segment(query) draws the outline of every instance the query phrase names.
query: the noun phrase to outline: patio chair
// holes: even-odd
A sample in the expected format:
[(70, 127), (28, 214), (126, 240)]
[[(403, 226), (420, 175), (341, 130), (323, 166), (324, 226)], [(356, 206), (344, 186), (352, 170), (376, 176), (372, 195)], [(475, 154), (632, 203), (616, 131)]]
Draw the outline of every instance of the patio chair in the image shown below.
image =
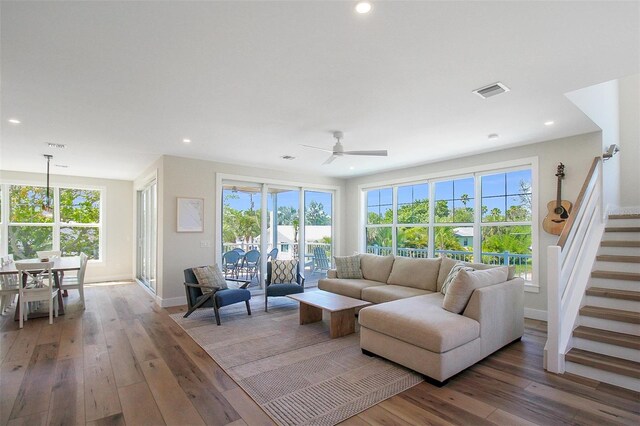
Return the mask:
[(253, 249), (248, 252), (244, 255), (243, 262), (243, 268), (246, 275), (244, 276), (248, 279), (252, 279), (257, 275), (259, 271), (260, 259), (260, 251)]
[(267, 276), (265, 282), (265, 312), (268, 312), (268, 297), (277, 297), (286, 296), (292, 294), (304, 293), (304, 284), (305, 278), (300, 272), (300, 265), (298, 262), (297, 266), (296, 283), (272, 283), (272, 262), (267, 262)]
[(277, 259), (277, 258), (279, 251), (277, 248), (273, 248), (267, 255), (267, 261), (269, 261)]
[(241, 302), (245, 302), (248, 315), (251, 315), (250, 303), (251, 295), (250, 291), (245, 288), (251, 281), (239, 279), (225, 279), (229, 281), (241, 283), (240, 288), (232, 288), (222, 289), (212, 292), (202, 292), (203, 286), (199, 284), (192, 268), (184, 269), (185, 283), (184, 282), (187, 300), (188, 310), (184, 315), (185, 319), (187, 317), (197, 309), (202, 308), (213, 308), (217, 325), (221, 325), (219, 309), (225, 306)]
[(222, 271), (226, 277), (230, 275), (236, 278), (238, 277), (238, 270), (240, 266), (240, 262), (242, 257), (237, 251), (233, 250), (223, 253), (222, 260)]
[(329, 260), (327, 257), (326, 252), (322, 247), (315, 247), (313, 251), (314, 255), (313, 262), (314, 262), (313, 269), (312, 273), (320, 272), (325, 273), (330, 269), (330, 265)]

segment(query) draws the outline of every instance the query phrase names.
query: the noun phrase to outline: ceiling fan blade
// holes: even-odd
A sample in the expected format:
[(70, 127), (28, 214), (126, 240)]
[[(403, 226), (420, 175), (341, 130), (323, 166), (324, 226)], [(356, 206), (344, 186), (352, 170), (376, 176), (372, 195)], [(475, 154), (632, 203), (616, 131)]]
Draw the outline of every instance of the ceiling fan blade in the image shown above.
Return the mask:
[(343, 154), (348, 155), (353, 155), (372, 156), (387, 156), (388, 154), (387, 150), (370, 150), (368, 151), (344, 151)]
[(334, 151), (326, 149), (318, 147), (302, 144), (300, 145), (302, 146), (319, 150), (330, 153), (334, 153), (332, 152)]
[(326, 161), (321, 164), (326, 165), (332, 163), (337, 157), (337, 156), (332, 154)]

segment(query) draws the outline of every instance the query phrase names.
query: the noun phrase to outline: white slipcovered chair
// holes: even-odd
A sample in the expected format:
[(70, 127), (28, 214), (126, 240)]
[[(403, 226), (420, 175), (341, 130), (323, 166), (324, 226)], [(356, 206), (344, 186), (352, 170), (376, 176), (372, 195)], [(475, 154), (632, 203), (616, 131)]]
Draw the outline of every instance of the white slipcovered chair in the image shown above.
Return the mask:
[(23, 329), (23, 322), (27, 319), (29, 304), (35, 302), (48, 302), (49, 314), (49, 323), (53, 325), (53, 315), (58, 316), (58, 295), (59, 289), (55, 288), (52, 273), (53, 262), (16, 262), (16, 268), (19, 272), (18, 283), (20, 303), (19, 308), (19, 327)]

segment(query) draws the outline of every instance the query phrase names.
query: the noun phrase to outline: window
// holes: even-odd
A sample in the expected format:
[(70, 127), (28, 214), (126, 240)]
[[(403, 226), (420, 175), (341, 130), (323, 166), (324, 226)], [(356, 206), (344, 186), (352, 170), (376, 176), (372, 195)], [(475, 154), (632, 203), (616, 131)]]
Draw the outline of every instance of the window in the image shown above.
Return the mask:
[(482, 263), (509, 265), (515, 266), (517, 274), (528, 280), (532, 279), (532, 239), (531, 226), (532, 222), (531, 189), (531, 170), (520, 170), (509, 172), (481, 176), (482, 200), (482, 224), (481, 228), (482, 248)]
[(455, 179), (443, 179), (365, 190), (366, 207), (365, 250), (369, 253), (413, 257), (432, 257), (445, 256), (462, 261), (480, 261), (484, 263), (516, 266), (517, 274), (528, 280), (532, 280), (532, 247), (531, 168), (488, 173), (478, 173)]
[(6, 252), (13, 255), (16, 260), (37, 257), (37, 250), (60, 250), (64, 256), (74, 256), (84, 252), (92, 259), (100, 259), (101, 225), (100, 221), (101, 207), (101, 191), (69, 188), (50, 188), (51, 202), (55, 209), (52, 216), (43, 213), (42, 207), (46, 199), (46, 188), (38, 186), (12, 185), (2, 185), (2, 204), (8, 208), (8, 224), (2, 223), (7, 230)]

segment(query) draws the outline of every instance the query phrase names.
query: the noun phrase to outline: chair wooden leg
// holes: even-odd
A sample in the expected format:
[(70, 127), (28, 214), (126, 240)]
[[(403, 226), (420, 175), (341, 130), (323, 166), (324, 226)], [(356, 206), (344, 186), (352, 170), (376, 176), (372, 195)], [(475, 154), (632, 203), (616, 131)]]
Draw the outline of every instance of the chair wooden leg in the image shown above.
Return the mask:
[(249, 315), (251, 315), (251, 310), (249, 301), (245, 301), (246, 306), (248, 314)]
[(214, 300), (213, 308), (214, 306), (214, 311), (217, 325), (220, 326), (221, 324), (219, 310)]
[(79, 290), (81, 301), (83, 308), (84, 309), (85, 309), (85, 305), (84, 290), (82, 286), (78, 288), (80, 289)]
[(268, 297), (265, 292), (265, 312), (268, 312)]
[(19, 306), (19, 328), (22, 329), (23, 327), (24, 320), (25, 314), (26, 302), (24, 302), (20, 301)]
[(53, 317), (54, 299), (52, 296), (49, 300), (49, 324), (53, 324)]
[[(188, 309), (188, 310), (184, 315), (183, 317), (185, 318), (187, 317), (197, 309), (203, 305), (205, 303), (212, 297), (213, 293), (209, 293), (209, 297), (204, 297), (194, 305)], [(215, 303), (214, 301), (214, 305), (215, 307)]]

